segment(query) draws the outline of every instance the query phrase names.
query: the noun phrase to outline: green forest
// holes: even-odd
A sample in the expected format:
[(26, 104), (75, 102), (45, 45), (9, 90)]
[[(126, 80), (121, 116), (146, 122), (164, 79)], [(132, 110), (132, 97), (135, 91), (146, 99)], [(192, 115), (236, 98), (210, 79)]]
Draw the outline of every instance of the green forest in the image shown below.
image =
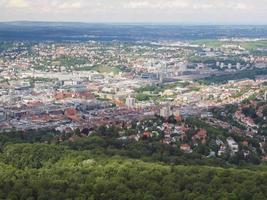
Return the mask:
[(217, 76), (213, 76), (205, 78), (199, 80), (195, 80), (201, 83), (208, 84), (223, 84), (228, 82), (229, 81), (234, 80), (251, 79), (255, 80), (257, 76), (262, 76), (267, 74), (267, 70), (265, 69), (253, 69), (249, 70), (246, 70), (230, 74), (223, 75)]
[(1, 151), (0, 158), (0, 199), (44, 199), (79, 199), (102, 200), (143, 200), (181, 200), (210, 200), (214, 199), (223, 200), (259, 200), (267, 198), (267, 174), (265, 165), (251, 165), (240, 167), (226, 164), (219, 160), (203, 160), (196, 155), (182, 155), (169, 146), (158, 144), (148, 145), (144, 143), (134, 143), (122, 149), (120, 141), (107, 137), (94, 135), (89, 137), (81, 138), (71, 142), (67, 140), (60, 142), (54, 140), (58, 133), (54, 132), (17, 132), (0, 134), (0, 147)]

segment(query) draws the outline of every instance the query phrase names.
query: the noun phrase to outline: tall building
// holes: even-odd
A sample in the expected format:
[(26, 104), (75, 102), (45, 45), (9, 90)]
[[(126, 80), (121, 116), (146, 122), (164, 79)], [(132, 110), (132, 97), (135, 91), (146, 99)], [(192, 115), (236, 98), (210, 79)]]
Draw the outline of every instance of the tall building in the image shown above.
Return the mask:
[(163, 83), (165, 78), (167, 78), (167, 63), (166, 62), (162, 62), (159, 67), (158, 70), (158, 75), (160, 83)]
[(241, 68), (241, 64), (239, 63), (237, 63), (236, 66), (237, 69), (240, 69)]
[(135, 108), (136, 100), (135, 98), (129, 97), (127, 98), (126, 99), (126, 106), (129, 108)]
[(0, 122), (5, 120), (6, 119), (6, 115), (5, 111), (0, 109)]
[(166, 118), (170, 117), (172, 114), (171, 109), (169, 105), (165, 106), (160, 109), (160, 116)]

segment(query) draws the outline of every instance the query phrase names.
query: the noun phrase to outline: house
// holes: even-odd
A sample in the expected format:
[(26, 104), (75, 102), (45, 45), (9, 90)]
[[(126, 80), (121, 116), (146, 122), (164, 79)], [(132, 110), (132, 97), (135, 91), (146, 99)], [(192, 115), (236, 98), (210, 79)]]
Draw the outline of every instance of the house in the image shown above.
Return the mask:
[(246, 159), (250, 154), (251, 153), (247, 150), (243, 150), (243, 155)]
[(200, 129), (192, 138), (196, 143), (196, 140), (200, 140), (202, 144), (206, 143), (207, 133), (205, 129)]
[(146, 131), (143, 133), (143, 137), (148, 138), (152, 137), (152, 133), (148, 131)]
[(201, 129), (197, 132), (196, 136), (198, 136), (196, 137), (202, 140), (205, 140), (207, 137), (207, 133), (205, 129)]
[(217, 138), (216, 140), (216, 144), (219, 146), (224, 145), (223, 141)]
[(248, 147), (249, 144), (248, 141), (244, 141), (243, 140), (242, 145)]
[(267, 156), (263, 156), (261, 159), (262, 161), (267, 162)]
[(137, 135), (133, 135), (129, 136), (129, 139), (136, 140), (134, 141), (139, 141), (141, 137), (138, 133)]
[(191, 149), (190, 145), (186, 144), (182, 144), (180, 147), (180, 150), (184, 152), (185, 153), (192, 153), (192, 149)]
[(232, 155), (237, 153), (239, 149), (238, 145), (234, 139), (230, 137), (228, 138), (227, 139), (227, 143), (229, 148), (231, 152), (231, 156)]
[(68, 116), (72, 116), (77, 114), (77, 113), (76, 109), (72, 108), (69, 108), (65, 110), (65, 115)]
[(225, 152), (226, 151), (226, 147), (223, 143), (220, 147), (220, 148), (218, 152), (218, 156), (222, 156)]

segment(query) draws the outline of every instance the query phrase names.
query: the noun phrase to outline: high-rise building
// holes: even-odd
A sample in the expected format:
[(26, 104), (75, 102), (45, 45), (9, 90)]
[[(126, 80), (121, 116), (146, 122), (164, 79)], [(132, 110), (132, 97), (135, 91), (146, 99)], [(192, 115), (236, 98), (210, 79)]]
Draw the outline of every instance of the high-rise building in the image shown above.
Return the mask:
[(170, 117), (172, 114), (171, 109), (169, 105), (167, 105), (163, 107), (160, 109), (160, 116), (166, 118)]
[(241, 64), (239, 63), (237, 63), (236, 66), (237, 69), (240, 69), (241, 68)]
[(129, 97), (127, 98), (126, 99), (126, 106), (129, 108), (135, 108), (136, 100), (135, 98)]
[(6, 115), (5, 111), (0, 109), (0, 122), (5, 120), (6, 119)]

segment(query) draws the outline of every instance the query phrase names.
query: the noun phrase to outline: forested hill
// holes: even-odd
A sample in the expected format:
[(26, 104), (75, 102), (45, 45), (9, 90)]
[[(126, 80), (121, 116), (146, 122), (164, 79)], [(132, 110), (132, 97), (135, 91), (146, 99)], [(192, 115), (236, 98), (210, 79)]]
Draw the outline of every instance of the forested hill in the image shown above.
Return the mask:
[(0, 22), (0, 40), (7, 41), (64, 41), (86, 41), (90, 40), (103, 41), (113, 41), (113, 40), (126, 42), (133, 41), (140, 41), (177, 40), (213, 39), (220, 38), (243, 37), (253, 38), (262, 37), (266, 37), (267, 31), (267, 26), (225, 26), (199, 25), (189, 26), (166, 24), (96, 24), (84, 23), (40, 22)]
[[(71, 142), (48, 144), (42, 143), (42, 138), (35, 137), (30, 139), (23, 136), (17, 138), (1, 135), (0, 174), (0, 199), (38, 199), (43, 200), (50, 199), (79, 199), (102, 200), (184, 200), (211, 200), (215, 199), (222, 200), (246, 200), (250, 199), (255, 200), (267, 199), (267, 174), (265, 166), (255, 166), (243, 168), (231, 167), (213, 167), (196, 164), (197, 162), (189, 166), (185, 166), (187, 160), (183, 160), (184, 165), (176, 165), (170, 162), (161, 162), (151, 159), (142, 158), (142, 160), (129, 158), (126, 153), (118, 156), (114, 149), (105, 146), (106, 141), (99, 137), (92, 137)], [(160, 150), (163, 156), (170, 157), (165, 148)], [(142, 154), (141, 147), (138, 152)], [(24, 143), (27, 139), (30, 143)]]

